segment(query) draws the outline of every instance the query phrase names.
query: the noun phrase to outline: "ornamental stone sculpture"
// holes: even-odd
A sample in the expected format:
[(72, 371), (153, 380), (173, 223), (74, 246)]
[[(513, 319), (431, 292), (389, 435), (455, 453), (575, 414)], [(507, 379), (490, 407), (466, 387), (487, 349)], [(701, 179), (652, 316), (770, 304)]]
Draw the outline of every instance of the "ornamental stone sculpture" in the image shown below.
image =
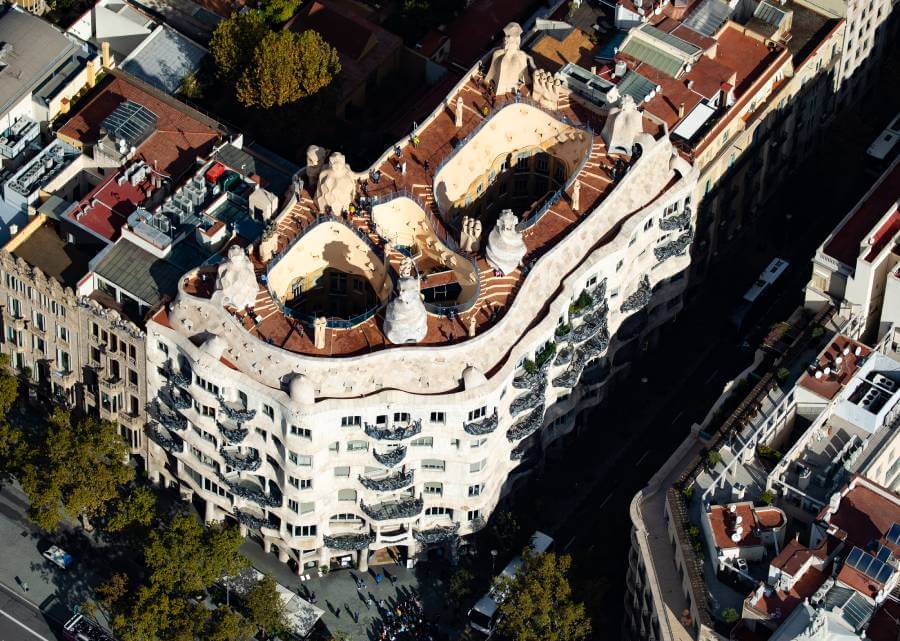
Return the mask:
[(395, 344), (414, 343), (421, 341), (427, 333), (427, 312), (421, 297), (418, 280), (414, 278), (400, 278), (397, 296), (390, 301), (386, 309), (384, 325), (384, 332), (390, 342)]
[(624, 95), (621, 100), (621, 106), (612, 108), (608, 118), (601, 132), (601, 136), (605, 143), (609, 154), (621, 154), (630, 156), (636, 139), (643, 131), (642, 117), (630, 95)]
[(464, 103), (462, 96), (458, 96), (455, 107), (455, 127), (460, 129), (463, 125)]
[(333, 214), (338, 215), (347, 210), (352, 202), (356, 192), (356, 177), (347, 164), (343, 154), (336, 152), (329, 157), (328, 167), (321, 171), (316, 191), (315, 202), (321, 214), (330, 210)]
[(580, 193), (581, 187), (580, 182), (576, 179), (573, 185), (571, 195), (571, 205), (573, 212), (577, 213), (580, 208)]
[(532, 94), (535, 101), (543, 107), (547, 109), (554, 110), (558, 110), (559, 99), (562, 86), (562, 81), (555, 78), (553, 74), (548, 71), (541, 69), (537, 69), (533, 75), (533, 85)]
[(253, 266), (244, 249), (234, 244), (229, 249), (227, 258), (219, 268), (216, 289), (221, 292), (223, 305), (232, 306), (239, 310), (254, 306), (258, 290), (258, 286)]
[(527, 251), (521, 232), (516, 230), (518, 219), (510, 209), (505, 209), (501, 214), (494, 228), (489, 235), (486, 251), (486, 258), (489, 264), (505, 276), (515, 270), (520, 264)]
[(325, 349), (326, 337), (327, 319), (324, 317), (316, 317), (313, 324), (314, 326), (314, 344), (317, 349)]
[(329, 153), (327, 149), (315, 145), (311, 145), (307, 148), (306, 157), (306, 176), (311, 185), (317, 181), (321, 172), (325, 165)]
[(467, 253), (477, 253), (480, 248), (482, 225), (480, 220), (474, 217), (464, 216), (462, 220), (462, 225), (460, 233), (460, 250)]
[(494, 52), (484, 81), (492, 86), (495, 97), (514, 91), (520, 82), (528, 82), (528, 69), (534, 67), (534, 63), (531, 57), (519, 49), (523, 29), (516, 23), (509, 23), (504, 29), (504, 47)]

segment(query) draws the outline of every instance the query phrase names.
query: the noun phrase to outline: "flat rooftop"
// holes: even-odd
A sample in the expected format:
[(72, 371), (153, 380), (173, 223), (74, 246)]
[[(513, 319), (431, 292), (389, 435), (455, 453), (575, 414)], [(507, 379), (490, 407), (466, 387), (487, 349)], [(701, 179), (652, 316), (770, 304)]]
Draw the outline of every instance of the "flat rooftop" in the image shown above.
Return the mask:
[(5, 249), (18, 258), (22, 259), (31, 266), (39, 269), (65, 286), (75, 289), (78, 283), (89, 271), (89, 262), (99, 250), (99, 246), (92, 248), (88, 245), (68, 243), (59, 233), (56, 222), (40, 214), (7, 243)]
[(83, 149), (95, 145), (101, 137), (101, 128), (104, 120), (121, 104), (126, 101), (134, 102), (151, 111), (157, 118), (155, 130), (137, 149), (135, 158), (142, 160), (163, 174), (179, 177), (193, 166), (195, 157), (210, 154), (214, 143), (226, 132), (218, 123), (150, 86), (119, 72), (112, 71), (101, 82), (84, 104), (58, 131), (58, 136)]
[(798, 385), (810, 391), (827, 400), (833, 399), (851, 380), (864, 361), (872, 352), (870, 348), (859, 342), (842, 335), (837, 335), (831, 343), (819, 354), (814, 366), (800, 378)]
[(112, 242), (118, 239), (129, 217), (147, 198), (147, 194), (151, 187), (150, 179), (146, 179), (135, 185), (125, 177), (124, 170), (112, 174), (93, 188), (74, 208), (68, 211), (66, 217), (80, 226), (92, 232), (95, 236)]
[(898, 195), (900, 195), (900, 159), (897, 159), (887, 171), (881, 176), (873, 187), (839, 225), (823, 248), (824, 253), (851, 268), (855, 268), (857, 259), (863, 251), (862, 244), (866, 237), (873, 232), (876, 225), (889, 211), (897, 209)]

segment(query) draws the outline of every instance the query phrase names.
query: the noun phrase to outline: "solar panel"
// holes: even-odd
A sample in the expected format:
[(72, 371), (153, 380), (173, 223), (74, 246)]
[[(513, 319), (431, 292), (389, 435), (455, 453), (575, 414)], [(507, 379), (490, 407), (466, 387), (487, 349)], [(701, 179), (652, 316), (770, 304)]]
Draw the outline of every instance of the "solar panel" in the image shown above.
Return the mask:
[(860, 594), (854, 592), (845, 604), (842, 609), (843, 618), (857, 631), (868, 621), (873, 611), (873, 606)]
[(874, 577), (876, 581), (882, 584), (886, 584), (889, 580), (893, 572), (893, 568), (889, 565), (883, 564), (881, 568), (875, 577)]
[[(878, 582), (885, 583), (890, 576), (894, 569), (884, 561), (880, 560), (874, 556), (861, 550), (860, 548), (854, 547), (848, 555), (846, 560), (846, 564), (864, 574), (868, 577)], [(888, 558), (890, 558), (890, 552), (888, 551)]]
[(883, 545), (879, 545), (878, 551), (875, 555), (878, 560), (886, 563), (890, 563), (893, 558), (892, 550)]
[(886, 537), (888, 541), (895, 545), (900, 545), (900, 523), (894, 523), (891, 527)]
[(846, 563), (856, 568), (856, 564), (864, 552), (858, 547), (854, 547), (847, 556)]

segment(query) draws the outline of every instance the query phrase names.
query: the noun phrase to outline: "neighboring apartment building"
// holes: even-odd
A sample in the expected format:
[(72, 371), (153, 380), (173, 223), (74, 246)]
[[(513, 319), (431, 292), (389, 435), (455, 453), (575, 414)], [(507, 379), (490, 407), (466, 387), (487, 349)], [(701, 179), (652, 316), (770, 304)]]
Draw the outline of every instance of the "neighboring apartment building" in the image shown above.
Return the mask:
[(806, 307), (816, 310), (830, 303), (850, 322), (847, 332), (866, 341), (875, 342), (881, 339), (891, 326), (900, 324), (900, 208), (900, 159), (897, 159), (885, 172), (821, 244), (813, 259), (812, 277), (806, 288)]
[[(893, 328), (874, 349), (840, 334), (834, 336), (792, 387), (770, 386), (762, 398), (713, 449), (715, 457), (706, 455), (703, 441), (691, 435), (632, 504), (633, 545), (630, 557), (624, 639), (754, 638), (760, 634), (779, 639), (890, 639), (864, 631), (895, 615), (889, 596), (898, 583), (897, 542), (884, 554), (889, 563), (876, 569), (869, 582), (854, 580), (858, 558), (852, 546), (875, 555), (872, 540), (889, 539), (900, 508), (900, 466), (896, 465), (900, 436), (900, 333)], [(828, 513), (843, 504), (853, 521), (863, 529), (847, 537), (829, 527)], [(804, 531), (810, 526), (813, 532), (808, 547), (784, 538), (784, 532)], [(877, 495), (878, 506), (852, 500), (841, 502), (849, 494)], [(736, 622), (724, 623), (729, 609), (738, 615)]]
[(573, 430), (577, 411), (600, 402), (618, 376), (681, 309), (693, 219), (689, 205), (697, 174), (656, 127), (626, 102), (605, 119), (569, 100), (568, 92), (543, 83), (505, 85), (485, 117), (483, 110), (491, 78), (509, 79), (502, 69), (520, 59), (517, 25), (509, 25), (494, 70), (484, 79), (474, 67), (415, 133), (415, 145), (404, 139), (363, 174), (352, 173), (339, 153), (327, 157), (314, 148), (300, 189), (258, 245), (230, 248), (226, 262), (201, 266), (180, 280), (176, 301), (154, 315), (148, 326), (149, 387), (159, 409), (149, 472), (152, 479), (176, 485), (204, 509), (207, 521), (232, 520), (299, 571), (352, 558), (364, 568), (370, 554), (390, 548), (409, 560), (481, 528), (499, 500), (554, 442)]

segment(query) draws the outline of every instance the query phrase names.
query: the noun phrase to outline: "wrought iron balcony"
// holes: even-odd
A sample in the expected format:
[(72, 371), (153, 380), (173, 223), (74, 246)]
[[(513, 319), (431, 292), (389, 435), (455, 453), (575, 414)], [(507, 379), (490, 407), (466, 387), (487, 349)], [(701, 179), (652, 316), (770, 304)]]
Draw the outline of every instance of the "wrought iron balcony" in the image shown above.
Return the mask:
[(544, 410), (544, 406), (542, 402), (538, 407), (533, 410), (525, 419), (521, 420), (512, 426), (507, 432), (507, 437), (509, 441), (514, 442), (525, 438), (536, 432), (541, 426), (543, 422)]
[(559, 351), (554, 361), (554, 365), (558, 366), (563, 365), (571, 361), (574, 352), (573, 348), (569, 347), (565, 347)]
[(620, 312), (629, 312), (641, 309), (649, 303), (652, 293), (648, 276), (643, 276), (637, 289), (625, 299), (620, 308)]
[(667, 231), (679, 230), (683, 229), (689, 225), (691, 220), (691, 211), (689, 208), (685, 208), (682, 212), (676, 215), (667, 217), (660, 219), (659, 224), (660, 229)]
[(531, 409), (543, 403), (546, 386), (546, 378), (543, 383), (535, 390), (522, 395), (515, 399), (510, 405), (510, 415), (515, 416), (529, 409)]
[(364, 429), (365, 433), (372, 438), (379, 440), (394, 441), (400, 441), (418, 435), (422, 430), (421, 419), (416, 419), (405, 426), (400, 428), (392, 428), (394, 429), (380, 427), (366, 422)]
[(580, 343), (590, 338), (598, 332), (607, 327), (607, 308), (606, 305), (586, 316), (583, 323), (574, 331), (573, 338), (575, 342)]
[(235, 508), (234, 513), (238, 521), (242, 524), (252, 529), (273, 528), (274, 524), (269, 517), (260, 517), (245, 511)]
[(163, 373), (167, 381), (186, 390), (191, 385), (192, 379), (190, 375), (183, 375), (180, 370), (176, 369), (170, 360), (166, 362), (163, 368)]
[(441, 543), (455, 539), (458, 535), (459, 523), (455, 523), (450, 526), (439, 526), (425, 530), (413, 530), (413, 537), (422, 544), (434, 544)]
[(223, 448), (219, 452), (227, 465), (232, 468), (239, 471), (256, 471), (261, 465), (261, 460), (258, 454), (254, 452), (249, 454), (240, 454), (236, 452), (231, 452)]
[(217, 421), (217, 425), (222, 436), (229, 444), (236, 445), (242, 442), (247, 436), (250, 430), (240, 427), (231, 428), (226, 426), (222, 423)]
[(526, 441), (522, 441), (511, 450), (510, 455), (510, 459), (514, 461), (521, 461), (524, 457), (529, 447), (528, 442)]
[(405, 446), (400, 446), (395, 448), (390, 449), (383, 453), (379, 453), (373, 449), (373, 456), (378, 462), (387, 467), (393, 467), (400, 463), (405, 457), (407, 450)]
[(379, 479), (375, 479), (359, 476), (360, 483), (367, 489), (378, 491), (396, 491), (410, 486), (413, 482), (414, 472), (410, 470), (405, 472), (402, 471), (390, 476)]
[(609, 345), (609, 335), (605, 328), (599, 332), (586, 342), (582, 348), (585, 354), (588, 358), (592, 357), (606, 350)]
[(654, 248), (654, 254), (658, 261), (662, 262), (672, 257), (681, 255), (685, 253), (689, 247), (693, 239), (693, 230), (689, 229), (676, 239), (664, 245), (658, 246)]
[(151, 422), (147, 428), (148, 436), (156, 443), (166, 451), (172, 454), (181, 453), (184, 451), (184, 443), (182, 439), (176, 435), (163, 432), (157, 424)]
[[(266, 494), (262, 489), (257, 486), (242, 485), (239, 481), (229, 479), (219, 472), (218, 477), (228, 488), (230, 492), (237, 496), (251, 501), (262, 507), (270, 507), (277, 508), (282, 506), (283, 500), (281, 493), (277, 490), (277, 486), (270, 486), (270, 493)], [(276, 487), (275, 491), (271, 490)]]
[(324, 545), (328, 548), (345, 551), (355, 551), (362, 550), (369, 546), (375, 539), (374, 535), (370, 534), (344, 534), (340, 535), (323, 535)]
[(238, 423), (248, 422), (254, 418), (257, 410), (240, 407), (235, 407), (230, 403), (226, 401), (220, 396), (218, 399), (221, 411), (227, 418)]
[(367, 505), (360, 500), (360, 507), (363, 512), (373, 520), (380, 521), (411, 518), (417, 516), (422, 512), (424, 505), (423, 499), (410, 497), (393, 501), (385, 502), (373, 505)]
[(193, 404), (193, 400), (189, 393), (185, 392), (176, 393), (173, 386), (167, 385), (160, 390), (159, 396), (169, 407), (175, 410), (182, 410), (190, 408)]
[(545, 372), (550, 363), (546, 363), (541, 367), (536, 369), (532, 372), (527, 372), (515, 377), (512, 383), (512, 387), (519, 389), (534, 389), (545, 377)]
[(172, 414), (165, 412), (160, 412), (157, 418), (160, 424), (170, 430), (179, 431), (183, 431), (187, 426), (187, 419), (183, 416), (179, 414)]
[(483, 420), (468, 422), (463, 424), (464, 431), (468, 434), (477, 436), (494, 432), (498, 425), (499, 421), (497, 412), (495, 411), (492, 415), (482, 419)]

